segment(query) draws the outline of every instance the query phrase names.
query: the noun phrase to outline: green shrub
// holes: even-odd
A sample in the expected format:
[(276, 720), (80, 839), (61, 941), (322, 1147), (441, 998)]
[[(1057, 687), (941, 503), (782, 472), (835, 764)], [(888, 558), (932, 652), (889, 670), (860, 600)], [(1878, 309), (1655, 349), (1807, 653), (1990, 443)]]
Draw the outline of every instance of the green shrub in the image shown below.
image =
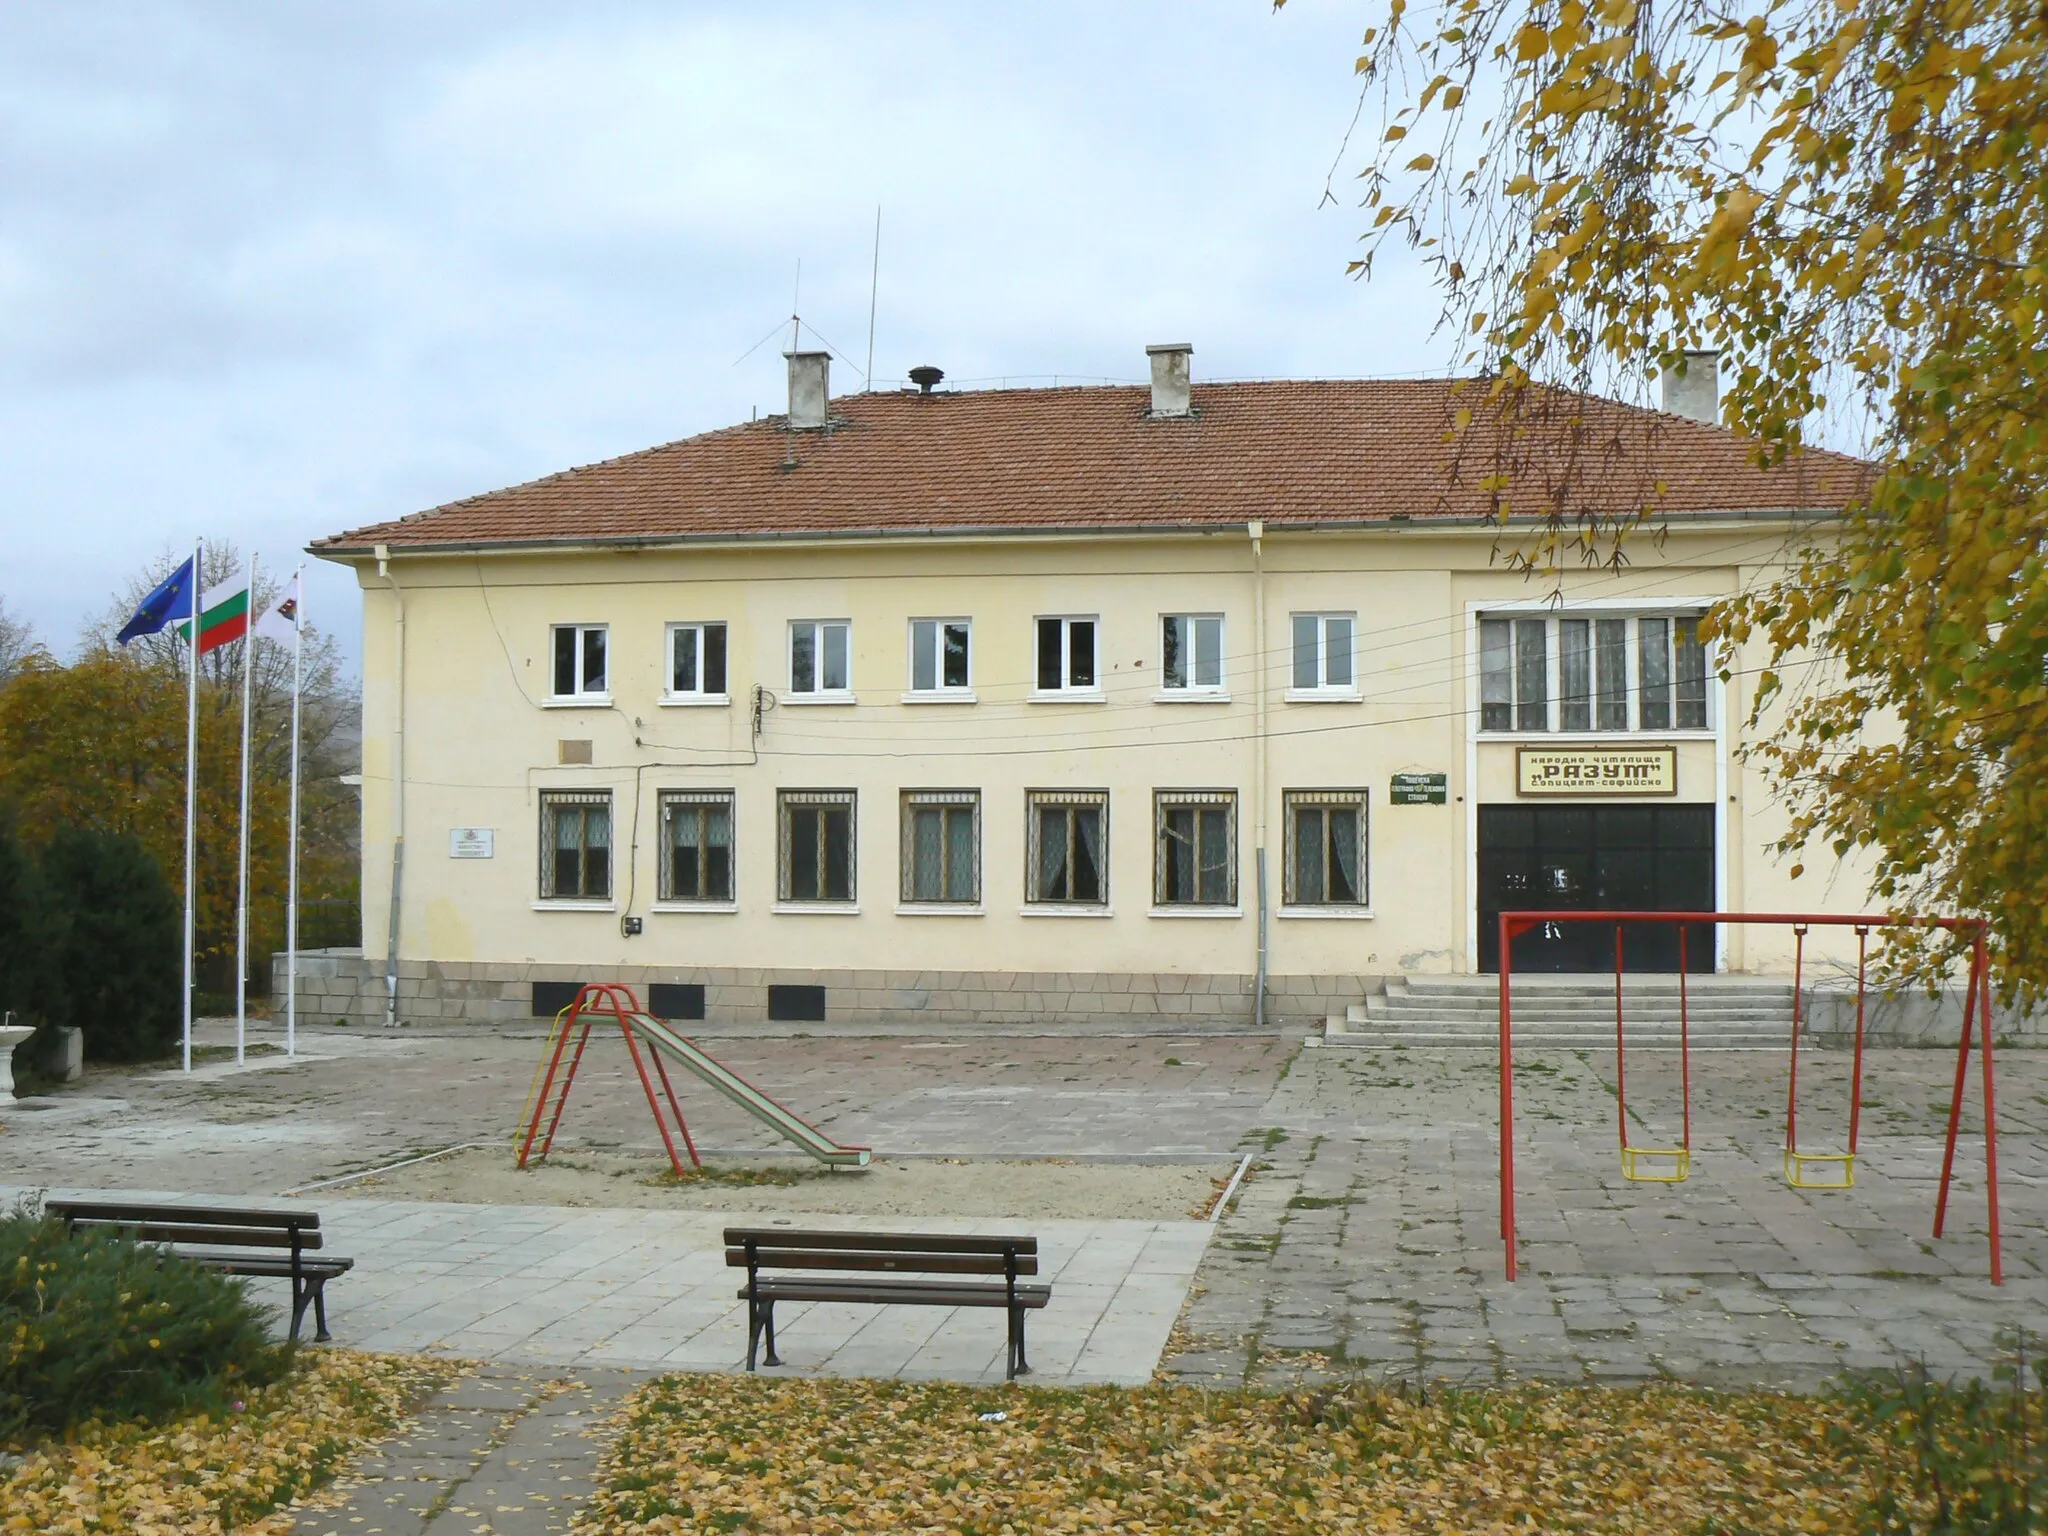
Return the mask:
[(181, 1021), (181, 904), (143, 844), (131, 835), (64, 827), (56, 830), (39, 863), (47, 900), (46, 965), (42, 1012), (49, 1025), (81, 1027), (87, 1056), (97, 1060), (130, 1061), (161, 1057), (176, 1043)]
[(21, 1211), (0, 1217), (0, 1443), (39, 1433), (58, 1433), (93, 1417), (154, 1420), (189, 1409), (222, 1407), (240, 1393), (278, 1378), (290, 1364), (290, 1349), (270, 1340), (267, 1311), (248, 1300), (241, 1282), (146, 1245), (98, 1232), (68, 1235), (62, 1222)]
[(43, 933), (41, 921), (44, 907), (37, 870), (21, 845), (10, 818), (0, 815), (0, 1013), (13, 1012), (17, 1022), (31, 1022), (42, 992)]

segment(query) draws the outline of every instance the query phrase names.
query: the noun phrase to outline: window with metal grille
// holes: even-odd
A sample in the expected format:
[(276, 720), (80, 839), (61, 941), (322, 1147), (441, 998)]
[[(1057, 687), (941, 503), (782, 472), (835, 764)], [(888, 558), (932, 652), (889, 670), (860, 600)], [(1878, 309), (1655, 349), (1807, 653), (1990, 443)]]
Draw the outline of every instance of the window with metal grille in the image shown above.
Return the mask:
[(659, 797), (661, 833), (658, 896), (664, 902), (731, 902), (734, 898), (734, 793), (729, 791), (670, 791), (663, 791)]
[(971, 624), (969, 620), (913, 619), (910, 625), (910, 691), (917, 693), (963, 693), (970, 688), (970, 654)]
[(610, 791), (546, 791), (540, 795), (540, 892), (542, 899), (608, 900), (611, 895), (612, 861), (612, 797)]
[(599, 698), (608, 697), (607, 648), (608, 627), (604, 625), (565, 625), (552, 626), (552, 671), (553, 697), (558, 699)]
[(1235, 906), (1237, 900), (1235, 815), (1237, 798), (1236, 791), (1156, 791), (1155, 796), (1155, 903), (1160, 906), (1181, 905)]
[(790, 693), (797, 696), (812, 696), (850, 693), (850, 624), (845, 621), (795, 621), (790, 624)]
[(980, 901), (980, 792), (973, 790), (915, 790), (902, 792), (901, 900), (906, 903), (974, 904)]
[(1223, 619), (1215, 615), (1170, 615), (1162, 618), (1162, 687), (1169, 691), (1220, 691), (1223, 685)]
[(727, 696), (727, 625), (721, 623), (678, 623), (669, 626), (670, 675), (669, 692), (672, 697), (690, 699), (717, 699)]
[(1707, 657), (1696, 615), (1482, 617), (1480, 624), (1480, 726), (1483, 731), (1654, 732), (1709, 729)]
[(785, 902), (852, 903), (856, 892), (855, 831), (856, 792), (850, 790), (786, 790), (778, 792), (779, 899)]
[(1298, 692), (1352, 693), (1356, 687), (1354, 663), (1355, 616), (1351, 614), (1296, 614), (1292, 616), (1292, 650), (1291, 689)]
[(1364, 906), (1369, 899), (1366, 857), (1368, 830), (1368, 793), (1363, 789), (1285, 791), (1285, 859), (1282, 903), (1289, 906)]
[(1092, 617), (1041, 617), (1036, 620), (1037, 650), (1036, 688), (1039, 693), (1072, 692), (1092, 692), (1099, 688), (1096, 660), (1096, 620)]
[(1107, 791), (1035, 790), (1027, 792), (1027, 841), (1026, 902), (1035, 905), (1103, 906), (1108, 900), (1106, 859), (1109, 798)]

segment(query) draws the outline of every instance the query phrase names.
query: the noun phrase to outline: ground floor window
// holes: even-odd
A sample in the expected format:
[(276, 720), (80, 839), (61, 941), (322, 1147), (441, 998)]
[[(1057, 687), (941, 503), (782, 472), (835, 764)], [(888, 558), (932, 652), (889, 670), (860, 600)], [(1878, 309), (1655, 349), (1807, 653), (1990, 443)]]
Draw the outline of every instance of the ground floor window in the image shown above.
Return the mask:
[(1288, 906), (1363, 906), (1369, 899), (1366, 865), (1368, 825), (1367, 792), (1361, 789), (1285, 792), (1285, 871), (1283, 901)]
[(977, 903), (980, 899), (979, 834), (980, 793), (973, 790), (915, 790), (902, 793), (901, 899), (907, 903)]
[(1027, 791), (1027, 843), (1026, 902), (1035, 905), (1101, 906), (1108, 901), (1106, 860), (1108, 804), (1107, 791)]
[(540, 894), (543, 899), (609, 900), (611, 893), (612, 861), (612, 809), (610, 791), (547, 791), (540, 796)]
[(779, 899), (786, 902), (854, 902), (856, 882), (854, 826), (856, 795), (852, 790), (786, 790), (778, 793), (779, 851)]
[(728, 791), (663, 791), (660, 797), (661, 838), (658, 895), (661, 901), (731, 902), (734, 890), (733, 834), (734, 795)]
[(1155, 902), (1161, 906), (1234, 906), (1237, 900), (1235, 815), (1237, 797), (1235, 791), (1174, 791), (1158, 791), (1155, 796)]

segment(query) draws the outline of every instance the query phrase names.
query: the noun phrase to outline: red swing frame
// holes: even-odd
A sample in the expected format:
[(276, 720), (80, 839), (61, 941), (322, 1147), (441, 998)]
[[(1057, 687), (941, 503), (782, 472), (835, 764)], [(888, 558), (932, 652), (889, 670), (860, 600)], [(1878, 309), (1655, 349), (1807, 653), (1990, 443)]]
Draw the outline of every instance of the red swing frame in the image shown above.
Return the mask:
[[(1970, 963), (1933, 1232), (1938, 1240), (1944, 1231), (1975, 1020), (1981, 1034), (1990, 1281), (2002, 1286), (2002, 1244), (1999, 1208), (1992, 1025), (1985, 925), (1981, 920), (1961, 918), (1906, 919), (1877, 915), (1555, 910), (1506, 911), (1499, 915), (1500, 1197), (1506, 1279), (1518, 1279), (1513, 1129), (1512, 944), (1515, 937), (1540, 924), (1570, 922), (1776, 925), (1794, 927), (1797, 937), (1791, 1074), (1788, 1086), (1787, 1161), (1796, 1155), (1796, 1064), (1802, 1006), (1804, 933), (1812, 927), (1851, 927), (1859, 931), (1859, 983), (1855, 1069), (1856, 1093), (1852, 1095), (1850, 1146), (1853, 1154), (1859, 1122), (1864, 1013), (1861, 981), (1863, 950), (1868, 929), (1891, 927), (1943, 928), (1970, 939)], [(1617, 1055), (1621, 1049), (1620, 972), (1617, 946)], [(1687, 1145), (1690, 1139), (1689, 1066), (1681, 1065), (1686, 1074)], [(1681, 988), (1681, 1039), (1685, 1039), (1685, 997)]]

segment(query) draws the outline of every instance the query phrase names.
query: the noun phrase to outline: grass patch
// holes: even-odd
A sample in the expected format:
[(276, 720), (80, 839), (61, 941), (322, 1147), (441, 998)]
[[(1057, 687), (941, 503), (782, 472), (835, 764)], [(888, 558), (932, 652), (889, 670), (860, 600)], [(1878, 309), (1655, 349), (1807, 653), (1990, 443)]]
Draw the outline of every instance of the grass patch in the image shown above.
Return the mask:
[(788, 1187), (831, 1175), (831, 1169), (754, 1166), (712, 1167), (708, 1165), (678, 1174), (671, 1168), (638, 1181), (648, 1187), (700, 1187), (705, 1185), (724, 1187)]
[[(1898, 1444), (1850, 1399), (1703, 1392), (1662, 1385), (1630, 1390), (1537, 1387), (1410, 1394), (1361, 1385), (1280, 1396), (1168, 1386), (1073, 1389), (698, 1376), (654, 1381), (631, 1400), (581, 1532), (617, 1536), (640, 1530), (787, 1532), (1312, 1532), (1518, 1530), (1615, 1532), (1862, 1531), (1883, 1494), (1913, 1498), (1894, 1472)], [(978, 1417), (995, 1408), (1008, 1416), (999, 1424)]]
[(0, 1474), (0, 1528), (8, 1531), (215, 1532), (241, 1528), (314, 1492), (365, 1446), (390, 1434), (421, 1398), (453, 1377), (457, 1367), (442, 1361), (308, 1349), (281, 1380), (231, 1401), (219, 1412), (194, 1413), (157, 1424), (96, 1419), (76, 1427), (61, 1441), (15, 1441), (5, 1446), (23, 1460)]

